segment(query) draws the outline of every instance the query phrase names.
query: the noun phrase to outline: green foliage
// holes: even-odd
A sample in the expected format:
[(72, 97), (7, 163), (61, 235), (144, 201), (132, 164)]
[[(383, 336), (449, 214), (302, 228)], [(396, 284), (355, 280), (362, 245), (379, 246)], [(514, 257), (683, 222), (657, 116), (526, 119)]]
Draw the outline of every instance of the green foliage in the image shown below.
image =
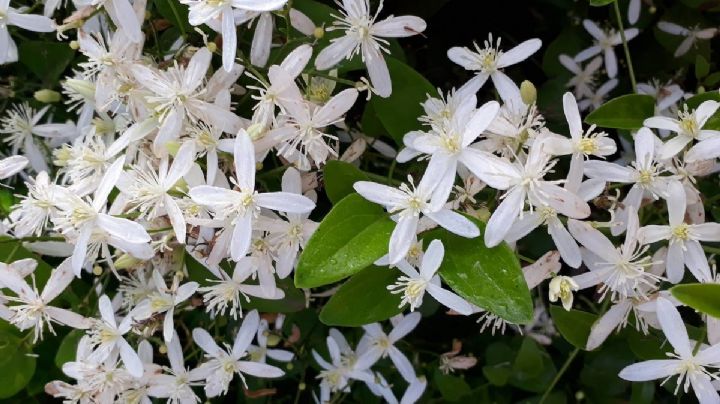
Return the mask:
[(594, 124), (600, 127), (607, 128), (623, 129), (634, 130), (642, 127), (644, 120), (653, 116), (655, 109), (655, 101), (652, 96), (639, 94), (629, 94), (618, 97), (607, 102), (586, 116), (585, 122), (589, 124)]
[(697, 283), (695, 284), (682, 284), (674, 286), (671, 290), (672, 295), (682, 303), (696, 310), (716, 318), (720, 318), (720, 284), (704, 283)]
[[(485, 246), (482, 235), (473, 239), (461, 237), (439, 228), (428, 233), (424, 238), (428, 245), (430, 240), (437, 239), (441, 240), (445, 248), (445, 255), (439, 271), (442, 278), (454, 291), (472, 303), (512, 323), (519, 324), (528, 322), (532, 319), (533, 307), (529, 291), (517, 258), (510, 248), (504, 243), (492, 248)], [(474, 221), (483, 232), (485, 227), (482, 223)]]
[[(320, 314), (320, 320), (327, 325), (336, 326), (359, 326), (375, 322), (386, 320), (402, 311), (399, 307), (400, 301), (400, 295), (391, 293), (386, 288), (395, 282), (401, 273), (395, 269), (383, 267), (370, 266), (354, 275), (338, 289), (328, 302), (324, 306)], [(362, 310), (347, 310), (352, 307), (362, 307)]]
[(426, 100), (428, 95), (436, 97), (438, 92), (425, 78), (411, 67), (392, 57), (386, 57), (388, 67), (393, 85), (393, 91), (391, 96), (387, 98), (373, 97), (370, 102), (381, 123), (398, 145), (402, 145), (402, 139), (405, 134), (411, 131), (420, 129), (421, 125), (417, 118), (423, 114), (423, 110), (420, 104)]
[(36, 359), (32, 354), (30, 347), (29, 340), (20, 338), (9, 328), (4, 327), (0, 329), (0, 399), (12, 397), (26, 386), (34, 375), (36, 368)]
[(578, 348), (585, 349), (592, 325), (594, 324), (598, 317), (593, 314), (573, 309), (569, 311), (564, 310), (563, 306), (551, 305), (549, 310), (556, 328), (566, 341)]
[(354, 193), (353, 184), (358, 181), (368, 181), (367, 175), (353, 165), (339, 160), (332, 160), (327, 163), (323, 169), (325, 185), (325, 189), (329, 199), (333, 204), (337, 204), (341, 200), (349, 194)]
[(67, 44), (42, 41), (24, 41), (18, 46), (19, 61), (40, 79), (45, 86), (52, 87), (58, 80), (60, 76), (66, 69), (74, 57), (75, 53)]
[(366, 200), (357, 194), (351, 194), (338, 203), (325, 217), (307, 244), (301, 255), (295, 271), (295, 285), (302, 288), (317, 287), (338, 281), (367, 267), (387, 253), (390, 235), (395, 225), (385, 212), (383, 208)]

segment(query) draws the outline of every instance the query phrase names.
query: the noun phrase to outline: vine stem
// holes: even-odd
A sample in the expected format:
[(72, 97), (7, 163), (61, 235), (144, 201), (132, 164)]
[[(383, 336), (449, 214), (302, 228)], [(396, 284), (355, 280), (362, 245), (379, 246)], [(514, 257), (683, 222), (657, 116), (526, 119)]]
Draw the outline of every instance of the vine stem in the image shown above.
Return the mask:
[(543, 394), (538, 403), (543, 404), (559, 380), (567, 370), (569, 366), (572, 362), (575, 357), (579, 352), (581, 348), (575, 348), (571, 353), (551, 383)]
[(616, 19), (618, 24), (619, 30), (623, 45), (626, 60), (630, 78), (633, 91), (633, 93), (637, 93), (637, 85), (630, 53), (625, 34), (623, 25), (622, 18), (617, 0), (613, 1), (613, 5), (615, 12)]

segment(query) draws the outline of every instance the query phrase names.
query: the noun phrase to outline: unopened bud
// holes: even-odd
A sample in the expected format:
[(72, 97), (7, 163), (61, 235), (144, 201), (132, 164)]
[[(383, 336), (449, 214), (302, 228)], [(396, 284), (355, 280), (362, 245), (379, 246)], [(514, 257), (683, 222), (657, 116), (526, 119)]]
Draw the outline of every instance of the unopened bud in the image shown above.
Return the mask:
[(61, 96), (59, 92), (48, 89), (43, 89), (35, 92), (33, 97), (38, 101), (44, 103), (54, 103), (60, 101)]
[(180, 146), (179, 142), (175, 141), (169, 141), (165, 143), (165, 147), (168, 152), (171, 156), (175, 156), (179, 150)]
[(304, 383), (299, 383), (298, 385), (298, 389), (301, 390), (301, 391), (306, 389), (306, 384)]
[(136, 258), (131, 256), (128, 254), (123, 254), (114, 262), (114, 266), (118, 269), (128, 269), (132, 268), (141, 262), (141, 261)]
[(208, 50), (212, 53), (215, 53), (217, 50), (217, 44), (215, 44), (214, 42), (211, 42), (207, 43), (207, 45)]
[(526, 105), (530, 105), (536, 102), (537, 96), (537, 90), (533, 83), (527, 80), (526, 80), (521, 83), (520, 90), (521, 98)]
[(316, 27), (313, 32), (313, 36), (317, 39), (320, 39), (324, 37), (324, 33), (325, 33), (324, 27), (320, 26), (318, 27)]
[(80, 49), (79, 48), (79, 42), (74, 40), (69, 43), (69, 47), (74, 50)]
[(92, 271), (94, 275), (98, 276), (102, 274), (103, 270), (102, 267), (98, 266), (94, 266)]
[(699, 86), (697, 90), (697, 94), (702, 94), (706, 92), (706, 90), (704, 86)]
[(277, 334), (272, 334), (272, 333), (267, 336), (267, 346), (272, 347), (276, 346), (280, 343), (281, 339)]
[(286, 366), (286, 369), (289, 371), (293, 370), (294, 366), (292, 363), (288, 363)]
[(158, 349), (161, 354), (166, 354), (168, 351), (168, 349), (166, 345), (164, 344), (160, 346), (159, 349)]
[(263, 138), (266, 132), (266, 129), (264, 125), (260, 123), (256, 123), (251, 125), (246, 129), (246, 133), (247, 133), (251, 140), (255, 141), (259, 139)]

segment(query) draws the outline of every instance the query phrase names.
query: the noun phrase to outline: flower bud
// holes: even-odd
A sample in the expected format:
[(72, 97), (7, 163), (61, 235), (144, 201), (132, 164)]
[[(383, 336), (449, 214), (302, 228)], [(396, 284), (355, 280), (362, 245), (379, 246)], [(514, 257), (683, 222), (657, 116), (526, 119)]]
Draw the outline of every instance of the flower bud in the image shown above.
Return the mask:
[(324, 27), (320, 26), (318, 27), (316, 27), (313, 32), (313, 36), (317, 39), (320, 39), (324, 37), (325, 32)]
[(526, 105), (530, 105), (536, 102), (537, 96), (537, 92), (536, 88), (532, 82), (526, 80), (521, 83), (520, 90), (521, 97), (523, 101)]
[(216, 44), (213, 42), (208, 42), (207, 45), (208, 50), (212, 53), (215, 53), (217, 50), (217, 44)]
[(99, 265), (95, 265), (97, 266), (94, 266), (92, 271), (94, 275), (98, 276), (102, 274), (103, 270)]
[(78, 41), (72, 41), (69, 43), (69, 47), (74, 50), (80, 49), (79, 48), (80, 46)]
[(159, 350), (160, 353), (164, 355), (165, 354), (168, 352), (168, 349), (166, 345), (164, 344), (160, 346), (158, 350)]
[(565, 276), (556, 276), (549, 282), (549, 300), (552, 302), (556, 302), (560, 298), (563, 306), (566, 311), (568, 311), (572, 308), (573, 298), (573, 291), (579, 290), (579, 286), (572, 278)]
[(276, 346), (280, 343), (281, 339), (277, 334), (270, 333), (267, 337), (267, 345), (268, 347), (272, 347)]
[(127, 254), (123, 254), (115, 260), (114, 265), (117, 269), (128, 269), (132, 268), (142, 261)]
[(61, 96), (59, 92), (48, 89), (43, 89), (35, 92), (33, 97), (38, 101), (44, 103), (54, 103), (60, 101)]

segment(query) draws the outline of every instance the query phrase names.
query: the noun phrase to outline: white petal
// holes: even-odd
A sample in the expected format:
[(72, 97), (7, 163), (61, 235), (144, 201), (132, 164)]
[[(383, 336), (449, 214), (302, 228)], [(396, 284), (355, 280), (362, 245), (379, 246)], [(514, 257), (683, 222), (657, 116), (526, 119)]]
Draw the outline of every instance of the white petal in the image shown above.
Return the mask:
[(492, 215), (488, 222), (484, 236), (484, 241), (488, 247), (494, 247), (502, 242), (515, 220), (518, 216), (524, 205), (525, 195), (525, 190), (521, 187), (516, 187), (504, 195), (504, 199)]
[(354, 104), (358, 96), (358, 91), (352, 88), (344, 90), (333, 97), (314, 114), (313, 121), (318, 128), (327, 126), (338, 121)]
[(413, 215), (406, 215), (401, 216), (391, 235), (389, 247), (389, 256), (391, 265), (395, 265), (406, 256), (415, 238), (417, 231), (418, 217)]
[(421, 18), (414, 16), (400, 16), (396, 17), (389, 17), (374, 24), (371, 29), (373, 35), (384, 37), (392, 37), (392, 38), (413, 36), (424, 31), (426, 27), (426, 22)]
[(245, 317), (235, 339), (232, 352), (234, 357), (239, 358), (245, 352), (255, 336), (258, 329), (259, 321), (259, 315), (257, 310), (251, 310)]
[(137, 353), (127, 342), (123, 337), (118, 340), (120, 355), (125, 366), (125, 367), (131, 375), (137, 378), (142, 377), (144, 370), (143, 365)]
[(427, 287), (427, 292), (440, 303), (448, 308), (453, 310), (463, 315), (469, 315), (473, 312), (473, 308), (471, 304), (459, 296), (451, 292), (441, 288), (440, 286), (430, 283)]
[(428, 212), (424, 214), (440, 225), (440, 226), (453, 233), (463, 237), (472, 238), (479, 236), (480, 232), (476, 225), (464, 216), (448, 209), (442, 209), (436, 212)]
[(258, 206), (282, 212), (293, 213), (307, 213), (311, 211), (315, 208), (315, 203), (305, 196), (286, 192), (270, 192), (255, 195), (255, 201)]
[(586, 349), (589, 350), (593, 350), (600, 346), (615, 329), (620, 325), (627, 315), (632, 306), (632, 304), (630, 300), (625, 299), (614, 305), (592, 325), (591, 331), (587, 342)]
[(356, 39), (350, 36), (343, 36), (333, 41), (318, 54), (315, 60), (315, 67), (319, 70), (326, 70), (331, 68), (350, 55), (353, 50), (359, 45)]
[(516, 64), (525, 60), (528, 58), (540, 49), (542, 45), (542, 40), (535, 38), (534, 39), (530, 39), (523, 42), (502, 54), (498, 61), (498, 67), (501, 68)]
[(98, 226), (111, 235), (131, 243), (143, 243), (151, 241), (151, 239), (144, 227), (139, 223), (123, 218), (118, 218), (104, 214), (99, 214), (96, 222)]
[(364, 60), (373, 88), (380, 97), (390, 97), (392, 90), (392, 86), (391, 79), (387, 65), (379, 49), (376, 48), (367, 44), (362, 45), (362, 52)]
[(612, 258), (618, 257), (618, 253), (614, 246), (607, 238), (607, 237), (587, 223), (572, 219), (569, 219), (567, 223), (570, 232), (576, 240), (596, 255), (611, 262)]
[(571, 137), (575, 139), (579, 139), (583, 132), (582, 123), (576, 100), (572, 93), (568, 92), (563, 95), (563, 107), (565, 116), (568, 123)]
[(250, 60), (253, 65), (262, 67), (266, 65), (269, 57), (272, 43), (273, 27), (273, 19), (271, 13), (262, 13), (258, 19), (255, 30), (251, 46), (250, 55)]
[(646, 381), (659, 379), (663, 379), (676, 373), (680, 360), (668, 359), (666, 360), (651, 360), (638, 363), (628, 366), (621, 370), (618, 376), (623, 379), (630, 381)]
[(683, 321), (679, 313), (674, 304), (664, 298), (659, 297), (656, 302), (657, 306), (657, 315), (664, 334), (677, 353), (683, 358), (690, 358), (692, 355), (689, 338)]
[(237, 49), (237, 33), (232, 11), (227, 9), (222, 12), (222, 37), (223, 41), (222, 44), (222, 62), (224, 70), (228, 72), (231, 71), (235, 62), (235, 58)]
[(423, 256), (420, 268), (420, 275), (423, 279), (430, 280), (435, 274), (439, 268), (443, 260), (444, 254), (444, 246), (440, 240), (433, 240), (428, 247)]

